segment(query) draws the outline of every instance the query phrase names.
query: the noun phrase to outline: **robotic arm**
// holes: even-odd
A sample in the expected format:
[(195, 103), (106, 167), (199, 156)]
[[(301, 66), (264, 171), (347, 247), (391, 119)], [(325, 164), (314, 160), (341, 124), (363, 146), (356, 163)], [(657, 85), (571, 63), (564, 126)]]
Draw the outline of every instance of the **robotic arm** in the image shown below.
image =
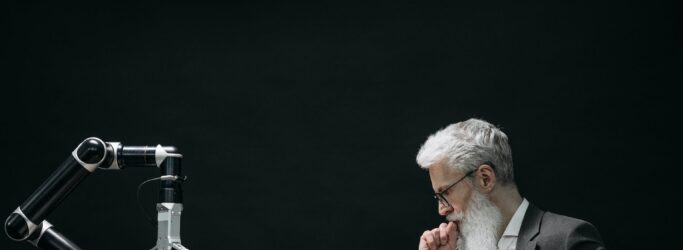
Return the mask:
[(60, 249), (75, 250), (80, 248), (55, 229), (50, 223), (45, 220), (49, 215), (88, 175), (97, 169), (119, 170), (128, 167), (159, 167), (161, 174), (160, 201), (157, 205), (158, 217), (158, 231), (157, 244), (153, 250), (187, 249), (180, 244), (180, 215), (182, 210), (181, 167), (182, 156), (175, 147), (151, 146), (125, 146), (117, 142), (105, 142), (98, 138), (90, 137), (81, 142), (67, 159), (8, 217), (5, 223), (5, 229), (7, 236), (16, 241), (28, 240), (35, 246), (42, 249)]

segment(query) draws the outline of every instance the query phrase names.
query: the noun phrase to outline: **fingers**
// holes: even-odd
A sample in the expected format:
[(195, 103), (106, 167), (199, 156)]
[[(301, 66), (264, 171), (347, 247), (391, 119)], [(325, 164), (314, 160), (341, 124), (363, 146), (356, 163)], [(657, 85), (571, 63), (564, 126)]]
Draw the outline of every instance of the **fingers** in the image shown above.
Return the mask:
[(442, 246), (446, 246), (446, 245), (455, 247), (458, 235), (457, 226), (456, 222), (449, 222), (448, 224), (444, 223), (441, 223), (438, 228), (433, 228), (435, 229), (425, 231), (420, 238), (419, 250), (423, 250), (436, 249)]
[(449, 239), (449, 233), (450, 233), (447, 228), (447, 224), (445, 223), (441, 223), (439, 226), (439, 234), (438, 236), (441, 244), (444, 245), (448, 243)]
[(431, 231), (428, 230), (424, 232), (420, 239), (419, 249), (421, 250), (436, 249), (437, 247), (435, 244), (434, 238), (431, 232)]
[(434, 239), (434, 244), (435, 242), (436, 247), (438, 247), (442, 245), (440, 238), (440, 229), (438, 228), (436, 228), (431, 230), (431, 234)]
[(419, 244), (418, 249), (419, 250), (427, 250), (430, 248), (427, 245), (426, 241), (424, 237), (424, 234), (420, 236)]
[(454, 245), (455, 246), (459, 233), (458, 229), (458, 225), (454, 222), (453, 223), (452, 221), (447, 224), (445, 232), (446, 230), (448, 233), (448, 242)]

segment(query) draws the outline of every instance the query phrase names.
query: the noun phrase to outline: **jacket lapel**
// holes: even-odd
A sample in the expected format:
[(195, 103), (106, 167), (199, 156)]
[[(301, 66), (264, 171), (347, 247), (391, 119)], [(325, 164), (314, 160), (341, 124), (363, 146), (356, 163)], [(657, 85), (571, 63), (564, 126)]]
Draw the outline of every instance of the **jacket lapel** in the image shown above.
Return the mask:
[(533, 239), (540, 233), (540, 224), (543, 218), (544, 212), (532, 204), (529, 204), (528, 208), (523, 219), (518, 237), (516, 249), (519, 250), (534, 250), (536, 243)]

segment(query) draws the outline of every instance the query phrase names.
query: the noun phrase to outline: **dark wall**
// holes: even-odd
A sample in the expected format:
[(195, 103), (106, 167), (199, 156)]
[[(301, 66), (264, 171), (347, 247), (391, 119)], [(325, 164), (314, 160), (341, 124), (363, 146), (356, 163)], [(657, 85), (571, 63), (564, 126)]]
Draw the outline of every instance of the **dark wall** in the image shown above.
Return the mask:
[[(671, 204), (682, 200), (676, 190), (678, 177), (678, 93), (668, 87), (681, 82), (681, 29), (674, 4), (664, 2), (504, 3), (406, 4), (389, 1), (382, 3), (337, 3), (194, 5), (139, 4), (91, 7), (3, 4), (2, 108), (3, 160), (1, 211), (8, 215), (89, 135), (133, 145), (176, 145), (184, 153), (185, 193), (182, 240), (191, 249), (415, 249), (421, 232), (440, 223), (428, 176), (415, 162), (415, 154), (428, 135), (451, 123), (478, 116), (500, 126), (511, 138), (518, 184), (524, 196), (541, 208), (591, 221), (598, 227), (610, 249), (663, 248), (682, 221)], [(147, 224), (135, 201), (136, 184), (158, 175), (154, 169), (131, 169), (117, 172), (95, 171), (48, 219), (85, 249), (149, 249), (155, 244), (156, 230)], [(32, 249), (31, 245), (2, 238), (0, 249)], [(154, 209), (155, 184), (142, 190), (146, 208)]]

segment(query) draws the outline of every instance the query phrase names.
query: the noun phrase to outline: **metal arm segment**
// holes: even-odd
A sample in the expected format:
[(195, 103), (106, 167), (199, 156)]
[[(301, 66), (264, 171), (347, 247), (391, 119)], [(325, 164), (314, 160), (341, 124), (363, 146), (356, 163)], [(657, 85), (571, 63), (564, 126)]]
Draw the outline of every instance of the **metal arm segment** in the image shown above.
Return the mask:
[(72, 191), (79, 184), (105, 160), (107, 154), (106, 145), (103, 141), (98, 138), (91, 137), (83, 141), (61, 165), (35, 190), (7, 219), (5, 223), (5, 231), (10, 238), (17, 241), (23, 241), (36, 231), (37, 225), (43, 221)]
[[(76, 245), (54, 229), (45, 219), (87, 176), (98, 168), (118, 170), (127, 167), (159, 167), (163, 175), (171, 175), (177, 178), (173, 180), (162, 181), (161, 196), (161, 202), (177, 202), (182, 208), (182, 191), (179, 184), (176, 180), (180, 175), (180, 160), (183, 156), (178, 154), (176, 147), (148, 146), (124, 146), (117, 142), (106, 143), (97, 137), (90, 137), (81, 142), (67, 159), (12, 213), (8, 217), (5, 222), (5, 231), (9, 238), (18, 241), (29, 240), (37, 247), (44, 249), (63, 249), (80, 250)], [(178, 236), (177, 241), (172, 241), (179, 245), (180, 241)]]
[(181, 182), (183, 181), (181, 169), (182, 155), (176, 154), (172, 154), (160, 165), (161, 177), (161, 185), (159, 195), (159, 202), (157, 206), (158, 233), (157, 244), (152, 250), (170, 250), (174, 249), (181, 250), (188, 250), (181, 244), (180, 231), (180, 224), (182, 211), (183, 207), (182, 202), (182, 189)]

